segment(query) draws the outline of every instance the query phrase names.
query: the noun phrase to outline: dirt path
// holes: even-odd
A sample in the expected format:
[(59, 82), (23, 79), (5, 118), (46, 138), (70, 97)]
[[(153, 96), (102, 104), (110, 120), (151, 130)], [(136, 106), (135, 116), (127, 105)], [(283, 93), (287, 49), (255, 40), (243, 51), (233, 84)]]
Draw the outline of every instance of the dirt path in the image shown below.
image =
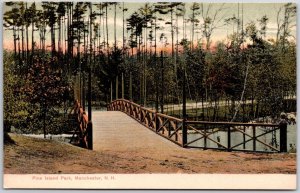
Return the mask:
[(50, 140), (38, 139), (22, 136), (14, 134), (9, 134), (16, 144), (4, 145), (4, 173), (18, 174), (35, 173), (69, 173), (67, 174), (92, 173), (220, 173), (282, 173), (296, 173), (296, 154), (255, 154), (235, 152), (221, 152), (206, 150), (185, 149), (179, 148), (172, 151), (166, 151), (162, 148), (160, 149), (150, 149), (142, 151), (136, 151), (133, 149), (129, 151), (104, 150), (100, 151), (92, 151), (76, 147), (71, 145)]

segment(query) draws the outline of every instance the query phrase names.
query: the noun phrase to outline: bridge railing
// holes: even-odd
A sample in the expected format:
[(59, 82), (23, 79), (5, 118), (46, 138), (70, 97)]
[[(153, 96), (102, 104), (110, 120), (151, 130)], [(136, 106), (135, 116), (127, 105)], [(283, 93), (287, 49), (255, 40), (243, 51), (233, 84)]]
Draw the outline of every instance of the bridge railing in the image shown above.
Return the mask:
[(76, 130), (74, 132), (70, 142), (71, 143), (75, 141), (75, 143), (79, 143), (79, 147), (80, 146), (84, 148), (92, 149), (93, 144), (92, 139), (92, 131), (91, 122), (90, 124), (88, 120), (88, 116), (86, 113), (83, 109), (80, 103), (76, 100), (74, 104), (73, 110), (71, 112), (76, 118), (77, 126)]
[[(188, 135), (187, 142), (185, 146), (189, 147), (193, 147), (207, 149), (216, 149), (230, 151), (243, 151), (266, 152), (280, 152), (278, 140), (280, 127), (278, 124), (249, 123), (223, 122), (216, 122), (194, 121), (186, 121)], [(280, 147), (284, 146), (281, 142)]]
[(112, 111), (122, 111), (153, 131), (162, 136), (183, 147), (210, 149), (215, 149), (229, 151), (243, 151), (266, 152), (287, 152), (286, 141), (286, 129), (287, 125), (274, 124), (252, 123), (220, 122), (193, 121), (185, 120), (159, 113), (127, 100), (123, 99), (119, 99), (114, 101), (113, 101), (108, 105), (107, 110)]

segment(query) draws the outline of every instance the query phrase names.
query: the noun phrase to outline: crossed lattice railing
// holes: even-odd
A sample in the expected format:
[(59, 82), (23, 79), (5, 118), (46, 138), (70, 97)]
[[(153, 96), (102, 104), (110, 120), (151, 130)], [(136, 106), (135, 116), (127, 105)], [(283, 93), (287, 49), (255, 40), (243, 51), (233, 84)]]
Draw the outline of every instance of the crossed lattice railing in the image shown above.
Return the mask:
[(109, 112), (110, 111), (121, 111), (125, 113), (133, 118), (148, 128), (160, 135), (170, 140), (179, 145), (182, 145), (182, 126), (183, 120), (163, 114), (159, 113), (156, 113), (155, 111), (148, 109), (130, 101), (126, 100), (116, 100), (111, 103), (108, 107)]
[(88, 116), (80, 104), (79, 101), (76, 100), (74, 104), (73, 110), (71, 112), (75, 118), (76, 123), (76, 129), (73, 133), (70, 143), (74, 142), (78, 144), (80, 146), (84, 148), (92, 149), (93, 148), (92, 135), (92, 126), (91, 122), (88, 121)]
[[(280, 152), (278, 141), (279, 135), (277, 135), (281, 127), (277, 124), (248, 123), (222, 122), (216, 122), (194, 121), (187, 121), (186, 123), (189, 134), (188, 135), (194, 137), (189, 137), (187, 141), (186, 146), (193, 147), (200, 147), (204, 149), (218, 149), (230, 151), (232, 150), (239, 151), (245, 151)], [(221, 140), (220, 133), (222, 133), (223, 137)], [(269, 139), (267, 143), (266, 138), (268, 136)]]
[[(251, 123), (219, 122), (194, 121), (190, 121), (173, 117), (159, 113), (127, 100), (123, 99), (118, 99), (110, 103), (107, 108), (108, 111), (122, 111), (156, 133), (183, 147), (187, 147), (209, 149), (214, 149), (230, 151), (244, 151), (267, 152), (287, 152), (287, 124), (273, 124)], [(268, 138), (269, 142), (265, 139)]]

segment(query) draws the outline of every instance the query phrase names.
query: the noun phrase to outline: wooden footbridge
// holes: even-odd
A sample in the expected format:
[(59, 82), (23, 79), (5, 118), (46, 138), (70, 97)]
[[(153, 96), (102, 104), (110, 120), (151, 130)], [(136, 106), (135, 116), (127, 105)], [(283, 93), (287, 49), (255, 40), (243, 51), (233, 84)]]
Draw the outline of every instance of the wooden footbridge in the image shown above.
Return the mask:
[[(146, 143), (148, 148), (160, 147), (164, 147), (213, 149), (228, 151), (274, 152), (287, 152), (287, 124), (283, 121), (278, 124), (248, 123), (191, 121), (173, 117), (159, 113), (127, 100), (120, 99), (114, 101), (109, 104), (106, 111), (94, 111), (92, 122), (88, 122), (88, 116), (77, 101), (73, 111), (78, 123), (77, 131), (73, 136), (77, 138), (80, 143), (80, 146), (91, 149), (114, 149), (116, 150), (137, 148), (141, 149)], [(269, 142), (266, 141), (266, 137), (273, 139)]]

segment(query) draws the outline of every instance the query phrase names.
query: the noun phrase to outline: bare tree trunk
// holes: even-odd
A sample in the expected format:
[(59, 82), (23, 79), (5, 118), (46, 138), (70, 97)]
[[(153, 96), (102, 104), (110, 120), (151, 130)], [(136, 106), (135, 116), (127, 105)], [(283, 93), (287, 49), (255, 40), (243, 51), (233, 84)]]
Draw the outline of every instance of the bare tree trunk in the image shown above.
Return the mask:
[(51, 43), (52, 57), (54, 56), (56, 51), (55, 46), (55, 32), (53, 24), (51, 27)]
[(114, 49), (116, 52), (117, 45), (116, 30), (116, 8), (117, 4), (115, 1), (114, 8)]
[(248, 75), (249, 67), (250, 66), (248, 62), (246, 69), (246, 71), (244, 80), (243, 89), (240, 100), (238, 103), (237, 107), (235, 109), (234, 115), (231, 121), (231, 122), (235, 121), (237, 114), (239, 110), (241, 104), (244, 99), (245, 89), (246, 91), (247, 79)]
[(58, 22), (58, 49), (59, 55), (61, 52), (61, 27), (62, 29), (61, 21), (61, 17), (59, 17)]
[(191, 49), (193, 52), (194, 48), (194, 33), (195, 19), (195, 11), (193, 8), (192, 13), (192, 36), (191, 40), (192, 38), (191, 43)]
[(106, 39), (107, 53), (109, 53), (109, 49), (108, 36), (108, 5), (107, 3), (106, 10)]
[(31, 48), (32, 56), (33, 58), (34, 50), (34, 23), (35, 22), (31, 21), (32, 28), (32, 32), (31, 36), (32, 34), (31, 41)]
[(22, 25), (21, 33), (22, 43), (22, 59), (23, 61), (25, 57), (24, 46), (24, 25)]
[(19, 29), (18, 27), (18, 33), (17, 38), (18, 36), (17, 40), (18, 38), (18, 54), (19, 66), (21, 63), (21, 48), (20, 41), (20, 37), (19, 32), (20, 34)]

